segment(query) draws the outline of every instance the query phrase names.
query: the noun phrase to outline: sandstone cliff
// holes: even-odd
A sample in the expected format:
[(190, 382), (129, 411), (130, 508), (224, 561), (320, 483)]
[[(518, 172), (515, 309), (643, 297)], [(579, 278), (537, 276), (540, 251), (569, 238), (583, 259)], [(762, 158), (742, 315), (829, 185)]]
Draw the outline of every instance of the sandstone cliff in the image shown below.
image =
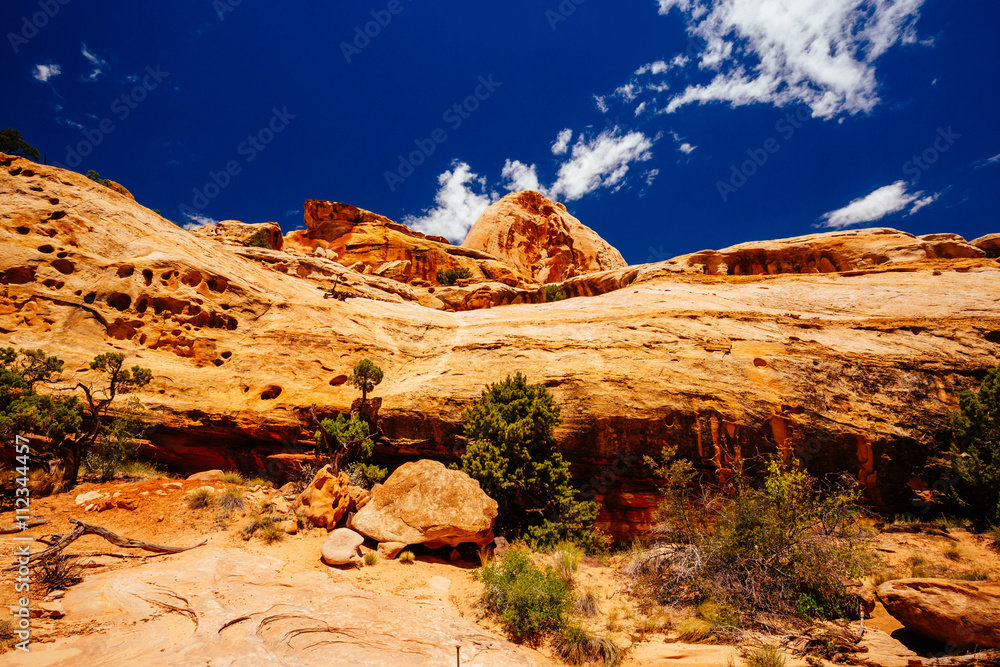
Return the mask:
[[(932, 457), (940, 450), (947, 412), (956, 408), (959, 391), (977, 385), (986, 369), (1000, 363), (1000, 264), (958, 239), (921, 239), (893, 230), (863, 230), (757, 244), (749, 269), (736, 276), (730, 248), (717, 263), (686, 258), (572, 278), (564, 284), (574, 298), (460, 312), (441, 311), (439, 295), (383, 277), (363, 275), (327, 258), (227, 245), (186, 232), (147, 209), (75, 173), (0, 155), (0, 346), (43, 347), (65, 359), (68, 373), (77, 373), (96, 353), (118, 350), (155, 373), (151, 390), (140, 395), (156, 426), (149, 449), (165, 462), (189, 470), (273, 463), (305, 437), (303, 410), (315, 403), (322, 414), (348, 410), (357, 393), (344, 382), (354, 362), (367, 355), (386, 371), (376, 393), (382, 399), (383, 457), (453, 458), (463, 411), (488, 384), (518, 370), (548, 387), (563, 407), (564, 424), (556, 435), (583, 488), (605, 502), (604, 525), (620, 536), (649, 525), (654, 496), (640, 457), (673, 442), (712, 474), (758, 452), (798, 452), (816, 472), (851, 470), (876, 502), (916, 511), (910, 501), (937, 481)], [(837, 272), (801, 273), (802, 268), (826, 256)], [(342, 299), (324, 297), (337, 278)], [(753, 263), (776, 268), (757, 275)], [(865, 258), (879, 247), (880, 261)]]
[(618, 251), (607, 243), (596, 233), (567, 212), (564, 205), (554, 202), (537, 192), (523, 191), (506, 196), (488, 208), (470, 230), (462, 244), (466, 248), (486, 252), (512, 264), (524, 273), (543, 283), (556, 283), (578, 275), (626, 267), (626, 263)]

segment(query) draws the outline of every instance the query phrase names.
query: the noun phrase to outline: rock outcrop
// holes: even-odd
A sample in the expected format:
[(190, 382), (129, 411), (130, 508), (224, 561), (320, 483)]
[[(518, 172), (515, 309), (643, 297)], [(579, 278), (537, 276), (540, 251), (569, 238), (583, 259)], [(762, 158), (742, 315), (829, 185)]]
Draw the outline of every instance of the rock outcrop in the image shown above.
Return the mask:
[(357, 564), (362, 562), (360, 547), (364, 541), (364, 537), (349, 528), (338, 528), (332, 532), (322, 546), (321, 551), (321, 557), (324, 563), (332, 566), (350, 564)]
[(62, 604), (66, 617), (60, 622), (78, 628), (101, 628), (100, 632), (79, 632), (42, 643), (34, 641), (28, 661), (17, 650), (0, 655), (0, 665), (44, 665), (52, 667), (141, 664), (156, 667), (183, 665), (278, 665), (380, 667), (397, 664), (431, 666), (456, 664), (456, 647), (460, 647), (462, 664), (490, 667), (541, 667), (550, 663), (540, 655), (486, 631), (443, 606), (374, 595), (315, 571), (279, 577), (286, 564), (283, 560), (235, 549), (202, 548), (135, 568), (92, 575), (66, 592)]
[(437, 285), (437, 272), (452, 269), (466, 269), (475, 282), (494, 281), (514, 286), (531, 283), (530, 277), (519, 275), (514, 267), (506, 266), (490, 255), (450, 244), (445, 238), (425, 235), (375, 213), (347, 204), (325, 201), (309, 200), (304, 205), (306, 230), (290, 232), (285, 241), (289, 246), (314, 255), (319, 247), (327, 257), (333, 256), (341, 264), (361, 273), (380, 276), (403, 283)]
[[(0, 346), (42, 348), (66, 361), (66, 386), (90, 377), (86, 365), (97, 354), (112, 350), (153, 371), (152, 385), (139, 396), (154, 426), (143, 452), (181, 471), (257, 467), (280, 479), (312, 445), (307, 410), (314, 403), (321, 418), (348, 412), (358, 393), (344, 381), (354, 363), (366, 356), (382, 367), (379, 457), (455, 460), (463, 413), (486, 386), (518, 371), (549, 389), (562, 407), (563, 424), (555, 434), (581, 488), (604, 504), (601, 526), (624, 539), (651, 524), (657, 491), (640, 462), (670, 442), (711, 476), (756, 453), (796, 454), (816, 473), (850, 470), (881, 505), (912, 511), (914, 488), (929, 488), (943, 473), (934, 460), (947, 441), (947, 415), (1000, 359), (1000, 264), (981, 249), (955, 240), (932, 241), (889, 230), (855, 230), (759, 244), (754, 249), (775, 272), (755, 275), (750, 255), (745, 274), (735, 276), (735, 260), (721, 276), (686, 258), (574, 277), (563, 283), (570, 299), (546, 304), (537, 287), (529, 291), (496, 284), (475, 300), (481, 309), (446, 313), (444, 298), (457, 305), (484, 285), (429, 290), (350, 270), (329, 258), (224, 244), (198, 237), (82, 175), (12, 157), (0, 158)], [(838, 273), (800, 273), (826, 254)], [(890, 261), (865, 260), (874, 250)]]
[(213, 239), (226, 244), (238, 246), (267, 248), (274, 250), (282, 250), (284, 239), (280, 227), (277, 223), (269, 222), (258, 224), (250, 224), (229, 220), (196, 228), (191, 232), (196, 236)]
[(908, 629), (943, 644), (952, 644), (960, 650), (976, 648), (1000, 648), (1000, 581), (985, 581), (973, 582), (961, 580), (933, 579), (904, 579), (887, 582), (878, 587), (877, 594), (888, 612)]
[(319, 470), (311, 482), (295, 501), (293, 508), (316, 526), (332, 529), (350, 508), (352, 497), (349, 477), (342, 472), (335, 476), (329, 464)]
[(462, 244), (464, 248), (485, 252), (512, 264), (523, 273), (542, 283), (557, 283), (578, 275), (621, 268), (628, 266), (619, 252), (605, 241), (594, 231), (569, 214), (563, 204), (554, 202), (536, 191), (523, 191), (507, 195), (489, 207), (471, 228)]
[(479, 483), (460, 471), (450, 470), (437, 461), (423, 460), (404, 464), (393, 472), (383, 485), (373, 488), (372, 499), (353, 518), (352, 527), (360, 533), (381, 543), (394, 542), (410, 545), (424, 544), (431, 548), (472, 542), (481, 546), (493, 541), (492, 527), (497, 514), (498, 504), (481, 490)]

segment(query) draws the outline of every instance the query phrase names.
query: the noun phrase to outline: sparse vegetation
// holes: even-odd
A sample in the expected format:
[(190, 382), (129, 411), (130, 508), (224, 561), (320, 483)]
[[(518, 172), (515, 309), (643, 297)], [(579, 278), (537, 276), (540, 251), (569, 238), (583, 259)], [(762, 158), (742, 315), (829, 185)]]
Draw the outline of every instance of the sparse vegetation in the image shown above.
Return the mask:
[(133, 396), (126, 403), (124, 407), (109, 424), (102, 425), (100, 438), (84, 459), (84, 467), (89, 472), (98, 474), (101, 482), (111, 481), (117, 475), (125, 475), (129, 463), (133, 461), (139, 446), (138, 442), (145, 430), (144, 418), (148, 415), (142, 408), (138, 398)]
[(445, 270), (438, 270), (436, 277), (439, 284), (453, 286), (460, 280), (467, 280), (472, 278), (472, 271), (467, 268), (461, 267), (459, 268), (452, 268)]
[(363, 488), (369, 490), (376, 484), (382, 483), (388, 475), (387, 469), (374, 464), (368, 464), (356, 461), (345, 466), (344, 470), (347, 474), (352, 484)]
[(215, 501), (215, 495), (209, 488), (201, 487), (188, 493), (187, 500), (189, 508), (194, 509), (200, 509), (209, 507)]
[(225, 489), (217, 496), (216, 501), (219, 507), (228, 512), (241, 511), (245, 509), (246, 505), (244, 498), (245, 492), (241, 487), (230, 486)]
[(771, 645), (763, 645), (749, 650), (744, 657), (744, 661), (747, 667), (786, 667), (786, 658), (779, 652), (777, 648)]
[(572, 541), (589, 550), (601, 549), (605, 543), (593, 524), (598, 511), (597, 503), (577, 500), (578, 491), (570, 483), (569, 464), (556, 449), (553, 431), (561, 422), (559, 406), (543, 385), (529, 385), (523, 374), (517, 373), (501, 383), (488, 386), (477, 402), (463, 413), (465, 435), (469, 442), (461, 463), (461, 470), (480, 482), (484, 491), (498, 502), (500, 511), (495, 528), (509, 539), (526, 537), (539, 549), (563, 541)]
[(349, 419), (339, 414), (335, 419), (323, 419), (315, 435), (317, 453), (326, 454), (330, 459), (335, 474), (340, 471), (341, 462), (345, 459), (360, 461), (370, 457), (374, 448), (374, 443), (370, 436), (370, 430), (367, 422), (353, 414)]
[(374, 552), (368, 552), (363, 555), (363, 562), (366, 567), (370, 567), (375, 566), (378, 562), (378, 555)]
[(569, 664), (574, 665), (584, 665), (598, 663), (602, 664), (606, 667), (613, 667), (620, 664), (624, 656), (624, 651), (613, 640), (596, 636), (578, 625), (569, 625), (561, 630), (553, 637), (551, 645), (554, 653)]
[(243, 485), (245, 483), (245, 479), (242, 474), (234, 470), (224, 471), (220, 481), (227, 484)]
[(264, 542), (268, 544), (281, 540), (285, 537), (286, 533), (279, 522), (270, 517), (261, 517), (258, 521), (258, 527), (257, 531)]
[(587, 588), (577, 598), (575, 604), (575, 610), (582, 616), (588, 618), (596, 616), (598, 611), (598, 603), (597, 596), (593, 589)]
[(47, 594), (55, 590), (65, 590), (83, 580), (83, 567), (76, 563), (74, 559), (61, 553), (45, 559), (33, 567), (32, 576), (33, 583)]
[(12, 155), (24, 157), (38, 162), (41, 157), (39, 151), (25, 140), (19, 131), (13, 128), (8, 128), (0, 131), (0, 152), (6, 153)]
[(6, 650), (14, 645), (16, 637), (15, 632), (15, 626), (12, 619), (4, 619), (0, 621), (0, 651)]
[(534, 643), (538, 641), (547, 633), (559, 631), (566, 627), (568, 615), (572, 607), (573, 595), (569, 585), (550, 568), (540, 569), (532, 565), (531, 554), (526, 548), (511, 548), (504, 553), (503, 557), (476, 571), (473, 575), (485, 584), (485, 588), (481, 601), (486, 611), (495, 618), (515, 641)]
[(564, 286), (560, 285), (551, 284), (544, 287), (545, 299), (546, 302), (555, 302), (567, 299), (568, 295)]
[(265, 229), (261, 228), (256, 231), (246, 242), (247, 247), (255, 247), (267, 249), (275, 249), (272, 244), (270, 235)]
[(740, 474), (726, 494), (705, 489), (697, 494), (689, 489), (696, 475), (689, 461), (674, 460), (675, 450), (667, 448), (661, 462), (650, 461), (666, 482), (660, 516), (670, 540), (638, 553), (628, 568), (638, 587), (667, 604), (691, 599), (711, 602), (719, 611), (714, 617), (703, 606), (698, 615), (714, 629), (723, 626), (741, 627), (754, 624), (760, 613), (840, 618), (851, 609), (843, 580), (864, 575), (875, 559), (868, 545), (869, 536), (858, 526), (857, 487), (845, 483), (822, 484), (802, 471), (774, 460), (767, 463), (762, 488), (755, 488)]
[(952, 487), (953, 494), (967, 511), (975, 526), (983, 530), (1000, 526), (1000, 365), (988, 372), (978, 392), (964, 391), (960, 397), (960, 409), (950, 416), (950, 425), (953, 435), (951, 450), (953, 468), (960, 478), (960, 482)]
[(372, 392), (377, 385), (380, 384), (384, 376), (382, 369), (369, 359), (365, 358), (355, 364), (347, 381), (362, 392), (362, 403), (366, 403), (368, 393)]
[(406, 550), (401, 552), (398, 556), (398, 561), (405, 564), (413, 564), (415, 561), (415, 555), (412, 551)]

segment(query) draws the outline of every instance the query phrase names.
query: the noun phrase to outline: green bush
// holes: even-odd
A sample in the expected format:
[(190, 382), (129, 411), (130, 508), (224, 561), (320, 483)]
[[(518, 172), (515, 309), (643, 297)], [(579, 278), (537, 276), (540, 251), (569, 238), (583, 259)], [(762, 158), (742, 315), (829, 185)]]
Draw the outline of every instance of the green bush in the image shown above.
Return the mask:
[(0, 130), (0, 152), (28, 158), (37, 162), (40, 160), (40, 154), (38, 150), (26, 142), (18, 130), (11, 128)]
[(450, 286), (454, 285), (460, 280), (467, 280), (472, 278), (472, 273), (470, 269), (462, 267), (460, 268), (453, 268), (445, 270), (437, 270), (437, 281), (441, 284)]
[(262, 228), (257, 230), (246, 242), (247, 247), (257, 247), (267, 249), (274, 249), (271, 241), (270, 236), (266, 230)]
[(952, 487), (954, 495), (967, 510), (975, 526), (980, 529), (1000, 526), (1000, 366), (988, 372), (978, 392), (966, 391), (960, 396), (960, 409), (949, 417), (953, 436), (951, 451), (953, 466), (961, 479), (959, 483)]
[(543, 385), (529, 385), (522, 374), (518, 373), (499, 384), (489, 385), (475, 404), (463, 413), (465, 435), (469, 442), (461, 463), (461, 470), (480, 482), (483, 490), (500, 505), (496, 528), (509, 538), (527, 537), (537, 548), (544, 548), (562, 541), (572, 541), (589, 550), (596, 550), (603, 544), (602, 536), (593, 528), (598, 509), (597, 503), (577, 500), (578, 491), (571, 485), (569, 464), (556, 449), (553, 431), (561, 422), (559, 406)]
[(752, 623), (762, 612), (830, 618), (842, 617), (854, 608), (842, 581), (865, 574), (875, 559), (869, 545), (869, 535), (858, 525), (857, 488), (847, 482), (823, 485), (803, 471), (772, 460), (767, 465), (762, 487), (754, 487), (741, 477), (727, 493), (704, 490), (698, 495), (689, 488), (695, 474), (688, 461), (671, 461), (675, 450), (667, 449), (656, 473), (667, 480), (660, 516), (672, 544), (657, 546), (637, 557), (629, 571), (664, 603), (682, 599), (711, 600), (733, 617), (724, 624)]
[(382, 483), (388, 475), (387, 469), (374, 464), (368, 464), (360, 462), (351, 462), (343, 470), (348, 476), (352, 485), (359, 486), (367, 490), (372, 488), (376, 484)]
[(374, 552), (368, 552), (364, 554), (363, 558), (364, 566), (369, 567), (375, 566), (378, 562), (378, 555)]
[(148, 413), (142, 410), (140, 401), (134, 396), (127, 401), (123, 410), (108, 424), (102, 426), (99, 440), (86, 456), (84, 462), (86, 469), (92, 473), (99, 473), (101, 482), (106, 482), (114, 478), (116, 474), (126, 474), (138, 450), (138, 441), (142, 436), (146, 428), (144, 419)]
[(384, 374), (381, 368), (369, 359), (365, 358), (355, 364), (348, 379), (349, 383), (362, 392), (362, 403), (367, 402), (367, 395), (383, 380)]
[(501, 558), (476, 571), (473, 576), (482, 581), (485, 586), (481, 601), (487, 612), (496, 619), (510, 636), (517, 642), (536, 642), (547, 633), (561, 630), (566, 627), (567, 619), (573, 604), (573, 596), (570, 586), (550, 568), (542, 570), (533, 565), (530, 552), (523, 548), (510, 548)]
[(398, 557), (399, 562), (406, 564), (411, 564), (415, 562), (415, 555), (412, 551), (406, 550), (400, 553)]
[(243, 485), (245, 482), (245, 477), (237, 471), (234, 470), (224, 471), (221, 480), (224, 483), (238, 485)]
[(565, 287), (562, 285), (546, 285), (544, 289), (545, 297), (546, 302), (555, 302), (567, 299), (568, 297)]

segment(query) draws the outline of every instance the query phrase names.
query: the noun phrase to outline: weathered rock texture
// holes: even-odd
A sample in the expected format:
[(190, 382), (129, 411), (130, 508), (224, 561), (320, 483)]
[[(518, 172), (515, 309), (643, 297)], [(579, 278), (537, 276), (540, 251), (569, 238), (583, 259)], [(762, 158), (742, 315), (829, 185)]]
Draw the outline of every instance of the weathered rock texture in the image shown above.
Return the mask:
[(507, 195), (489, 207), (471, 228), (462, 244), (463, 247), (488, 253), (512, 264), (522, 272), (543, 283), (557, 283), (574, 276), (625, 267), (626, 263), (619, 252), (568, 212), (563, 204), (554, 202), (535, 191), (523, 191)]
[(362, 562), (360, 547), (364, 541), (364, 537), (351, 529), (345, 528), (340, 528), (333, 531), (324, 543), (321, 549), (321, 557), (324, 563), (331, 565), (358, 564)]
[(272, 222), (257, 224), (250, 224), (229, 220), (210, 225), (201, 226), (191, 232), (196, 236), (212, 239), (231, 245), (250, 247), (258, 247), (281, 250), (283, 246), (284, 239), (279, 224)]
[(438, 284), (437, 271), (462, 268), (467, 269), (475, 282), (494, 281), (515, 286), (533, 282), (488, 254), (452, 245), (443, 237), (427, 236), (380, 215), (346, 204), (324, 201), (309, 200), (304, 205), (306, 230), (291, 232), (286, 239), (289, 246), (315, 254), (318, 247), (322, 249), (322, 255), (333, 256), (342, 264), (362, 273), (376, 275), (403, 283)]
[(549, 663), (541, 656), (487, 632), (441, 605), (375, 596), (343, 583), (333, 583), (325, 573), (303, 573), (279, 578), (284, 561), (233, 549), (204, 548), (148, 563), (144, 567), (92, 575), (66, 593), (63, 603), (66, 615), (61, 623), (100, 630), (31, 645), (30, 660), (15, 650), (0, 656), (0, 665), (45, 665), (49, 667), (75, 667), (81, 665), (230, 665), (237, 667), (280, 665), (375, 667), (394, 665), (429, 667), (456, 664), (456, 645), (461, 647), (462, 664), (490, 667), (538, 667)]
[(961, 580), (933, 579), (904, 579), (886, 582), (877, 589), (878, 596), (888, 612), (908, 629), (945, 644), (954, 644), (958, 649), (985, 648), (1000, 648), (1000, 581), (985, 581), (973, 582)]
[(456, 546), (463, 543), (472, 542), (483, 545), (493, 541), (492, 527), (497, 514), (498, 504), (481, 490), (479, 483), (460, 471), (448, 469), (438, 461), (422, 460), (407, 463), (397, 468), (383, 484), (373, 489), (372, 498), (357, 514), (352, 521), (352, 527), (359, 532), (379, 542), (397, 542), (406, 545), (425, 544), (432, 548), (445, 545)]
[[(555, 435), (582, 488), (604, 502), (601, 524), (621, 537), (650, 526), (656, 489), (640, 461), (672, 442), (708, 472), (725, 470), (737, 457), (771, 452), (798, 453), (815, 473), (846, 469), (858, 477), (873, 500), (911, 511), (914, 488), (929, 488), (943, 472), (930, 465), (946, 440), (946, 420), (962, 390), (977, 386), (988, 369), (1000, 363), (1000, 263), (958, 240), (929, 241), (891, 230), (858, 230), (759, 244), (743, 275), (729, 275), (730, 258), (724, 275), (702, 273), (711, 262), (685, 258), (571, 278), (564, 287), (573, 298), (551, 304), (536, 301), (464, 312), (445, 312), (439, 295), (390, 279), (360, 274), (326, 258), (224, 245), (181, 230), (156, 214), (80, 175), (16, 158), (0, 158), (0, 342), (2, 346), (44, 348), (66, 360), (66, 379), (88, 378), (87, 363), (97, 353), (116, 350), (154, 371), (152, 386), (140, 396), (155, 425), (145, 452), (185, 472), (255, 465), (279, 474), (282, 459), (267, 456), (311, 447), (308, 408), (314, 403), (321, 418), (347, 412), (359, 394), (344, 381), (355, 361), (367, 356), (384, 369), (379, 416), (384, 437), (375, 453), (386, 460), (455, 459), (463, 413), (487, 385), (518, 371), (553, 392), (565, 421)], [(834, 273), (800, 273), (824, 257), (842, 271)], [(751, 275), (762, 260), (775, 274)], [(341, 298), (323, 298), (338, 279)], [(888, 261), (865, 259), (874, 252)]]
[(346, 512), (350, 509), (352, 498), (349, 476), (341, 471), (338, 476), (333, 475), (331, 465), (327, 465), (319, 470), (309, 485), (299, 496), (294, 503), (293, 508), (316, 526), (332, 529)]

